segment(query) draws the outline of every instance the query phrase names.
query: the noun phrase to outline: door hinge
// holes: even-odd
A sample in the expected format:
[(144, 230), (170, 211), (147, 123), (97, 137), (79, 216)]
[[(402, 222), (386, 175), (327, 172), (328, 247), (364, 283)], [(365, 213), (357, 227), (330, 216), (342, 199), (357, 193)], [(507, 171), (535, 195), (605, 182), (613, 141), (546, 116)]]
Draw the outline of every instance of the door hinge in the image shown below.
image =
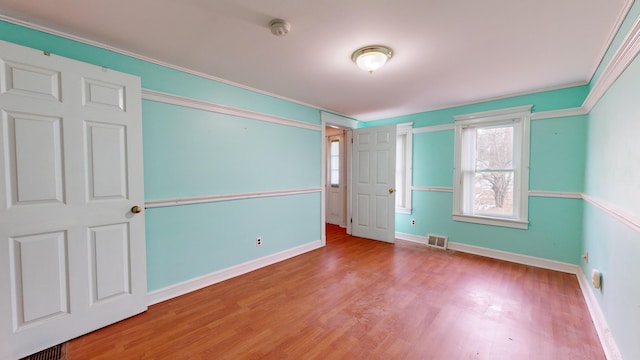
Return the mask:
[(351, 142), (353, 145), (353, 138), (351, 138)]
[(353, 223), (353, 219), (351, 217), (350, 219), (350, 223)]

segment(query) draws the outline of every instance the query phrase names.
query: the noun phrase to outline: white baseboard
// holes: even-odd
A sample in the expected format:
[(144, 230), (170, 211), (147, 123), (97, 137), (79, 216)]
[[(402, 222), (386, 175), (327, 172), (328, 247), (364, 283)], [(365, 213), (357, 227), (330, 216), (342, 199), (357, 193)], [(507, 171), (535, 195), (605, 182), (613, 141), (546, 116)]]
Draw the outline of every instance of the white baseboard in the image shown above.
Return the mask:
[[(577, 265), (541, 258), (524, 255), (508, 252), (475, 246), (454, 242), (448, 242), (447, 248), (453, 250), (482, 256), (527, 265), (573, 274), (577, 274), (580, 267)], [(398, 239), (423, 244), (427, 244), (427, 238), (423, 236), (396, 232), (394, 236)]]
[(612, 334), (593, 292), (591, 284), (580, 266), (576, 275), (584, 298), (605, 354), (607, 360), (623, 360)]
[(147, 293), (147, 301), (148, 305), (156, 304), (220, 282), (258, 269), (296, 256), (322, 247), (321, 240), (317, 240), (310, 243), (306, 244), (277, 253), (273, 254), (224, 269), (202, 276)]
[(577, 274), (579, 267), (578, 265), (541, 258), (497, 250), (487, 248), (452, 242), (448, 242), (448, 248), (452, 250), (483, 256), (496, 259), (503, 260), (525, 265), (573, 274)]
[(415, 235), (411, 234), (395, 232), (395, 238), (401, 240), (418, 243), (421, 244), (427, 244), (427, 238), (424, 236)]

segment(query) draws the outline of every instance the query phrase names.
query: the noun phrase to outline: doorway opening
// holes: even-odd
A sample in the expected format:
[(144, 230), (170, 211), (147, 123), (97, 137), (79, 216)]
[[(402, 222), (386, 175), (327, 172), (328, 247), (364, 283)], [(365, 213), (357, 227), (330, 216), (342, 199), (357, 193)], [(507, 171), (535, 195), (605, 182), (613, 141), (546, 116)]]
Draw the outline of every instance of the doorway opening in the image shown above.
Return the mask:
[(343, 228), (347, 228), (348, 202), (348, 190), (350, 178), (348, 169), (350, 165), (347, 153), (350, 152), (350, 141), (346, 141), (351, 138), (351, 130), (332, 126), (326, 126), (325, 131), (325, 180), (325, 222), (329, 224), (337, 225)]

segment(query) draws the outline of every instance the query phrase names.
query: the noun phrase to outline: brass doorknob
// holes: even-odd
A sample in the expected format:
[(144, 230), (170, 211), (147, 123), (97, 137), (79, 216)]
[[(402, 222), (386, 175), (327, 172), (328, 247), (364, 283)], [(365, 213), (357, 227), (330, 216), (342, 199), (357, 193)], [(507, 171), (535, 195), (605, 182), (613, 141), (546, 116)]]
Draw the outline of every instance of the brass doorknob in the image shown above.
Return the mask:
[(135, 214), (143, 212), (142, 211), (142, 207), (141, 207), (137, 205), (136, 205), (131, 208), (131, 212)]
[(393, 188), (389, 188), (388, 192), (391, 194), (393, 194), (395, 190)]

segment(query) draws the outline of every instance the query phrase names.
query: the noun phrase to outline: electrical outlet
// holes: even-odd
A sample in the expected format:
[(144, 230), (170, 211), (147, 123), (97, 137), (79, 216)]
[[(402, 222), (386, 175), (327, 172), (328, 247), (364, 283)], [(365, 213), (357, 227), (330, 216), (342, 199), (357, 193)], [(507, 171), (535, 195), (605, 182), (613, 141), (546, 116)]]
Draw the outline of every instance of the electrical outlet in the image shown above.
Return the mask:
[(414, 226), (416, 225), (416, 219), (411, 219), (411, 225)]
[(256, 237), (256, 246), (261, 246), (262, 244), (262, 238), (260, 237)]

